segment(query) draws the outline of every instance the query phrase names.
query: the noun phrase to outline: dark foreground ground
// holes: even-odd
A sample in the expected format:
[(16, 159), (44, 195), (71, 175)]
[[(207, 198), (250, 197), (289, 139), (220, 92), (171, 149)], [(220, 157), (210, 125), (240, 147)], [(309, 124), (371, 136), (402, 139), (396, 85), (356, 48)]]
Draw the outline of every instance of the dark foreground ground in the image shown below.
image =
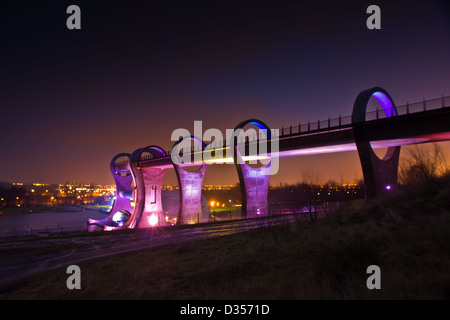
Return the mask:
[[(47, 271), (1, 287), (3, 299), (227, 299), (450, 299), (450, 184), (447, 178), (432, 182), (426, 186), (404, 191), (392, 198), (366, 205), (342, 207), (324, 218), (313, 221), (295, 221), (281, 225), (269, 224), (262, 228), (252, 228), (244, 232), (200, 239), (158, 247), (144, 248), (140, 251), (110, 256), (79, 263), (81, 270), (81, 290), (68, 290), (66, 286), (67, 275), (65, 268)], [(370, 275), (366, 273), (368, 265), (378, 265), (381, 271), (381, 290), (368, 290), (366, 283)]]

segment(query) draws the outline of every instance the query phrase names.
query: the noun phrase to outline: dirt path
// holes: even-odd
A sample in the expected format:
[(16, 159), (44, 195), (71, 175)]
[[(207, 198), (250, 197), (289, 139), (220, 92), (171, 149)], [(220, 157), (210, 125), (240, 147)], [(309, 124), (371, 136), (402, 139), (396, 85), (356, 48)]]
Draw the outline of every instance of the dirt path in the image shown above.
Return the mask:
[(148, 230), (138, 230), (129, 233), (103, 234), (96, 236), (83, 236), (67, 238), (57, 238), (7, 242), (0, 243), (0, 285), (19, 280), (45, 271), (63, 268), (75, 264), (94, 259), (153, 248), (183, 242), (229, 235), (259, 227), (289, 222), (293, 221), (292, 216), (281, 216), (274, 218), (268, 218), (253, 220), (237, 220), (224, 223), (213, 223), (180, 229), (176, 228), (170, 229), (165, 228)]

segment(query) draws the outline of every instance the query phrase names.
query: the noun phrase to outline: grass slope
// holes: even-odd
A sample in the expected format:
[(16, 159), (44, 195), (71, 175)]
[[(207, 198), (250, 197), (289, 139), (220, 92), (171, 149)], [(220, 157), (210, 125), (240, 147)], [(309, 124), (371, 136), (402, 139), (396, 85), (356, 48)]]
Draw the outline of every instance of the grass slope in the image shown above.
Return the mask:
[[(6, 299), (450, 299), (450, 179), (446, 177), (413, 190), (406, 190), (389, 199), (357, 207), (341, 208), (327, 218), (312, 222), (302, 222), (257, 229), (240, 234), (176, 245), (112, 257), (81, 264), (82, 290), (67, 290), (65, 270), (53, 271), (30, 278), (25, 286), (5, 296)], [(366, 283), (368, 276), (366, 270), (369, 265), (378, 265), (381, 269), (381, 290), (367, 290)]]

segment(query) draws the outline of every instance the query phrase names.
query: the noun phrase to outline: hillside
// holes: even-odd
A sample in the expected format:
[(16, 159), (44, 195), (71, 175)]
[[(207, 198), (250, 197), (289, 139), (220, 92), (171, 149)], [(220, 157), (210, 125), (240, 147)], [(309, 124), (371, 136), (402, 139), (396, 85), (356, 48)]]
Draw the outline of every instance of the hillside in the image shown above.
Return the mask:
[[(256, 229), (240, 234), (170, 246), (88, 262), (80, 265), (83, 274), (81, 290), (67, 290), (64, 285), (66, 277), (65, 270), (58, 272), (53, 271), (30, 279), (24, 287), (3, 297), (9, 299), (179, 299), (450, 299), (450, 189), (450, 177), (445, 177), (413, 189), (404, 189), (394, 196), (371, 204), (347, 205), (319, 220)], [(366, 272), (368, 265), (379, 265), (381, 272), (381, 290), (369, 290), (365, 283), (369, 276)]]

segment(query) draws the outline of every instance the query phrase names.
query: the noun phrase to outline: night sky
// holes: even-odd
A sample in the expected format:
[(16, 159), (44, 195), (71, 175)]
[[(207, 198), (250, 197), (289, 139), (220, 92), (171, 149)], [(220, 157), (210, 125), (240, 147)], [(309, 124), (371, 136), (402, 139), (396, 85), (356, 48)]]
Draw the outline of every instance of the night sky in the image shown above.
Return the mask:
[[(152, 144), (168, 149), (172, 148), (171, 133), (176, 127), (193, 130), (193, 120), (202, 120), (204, 128), (230, 129), (246, 118), (258, 118), (273, 128), (351, 114), (354, 101), (359, 92), (374, 86), (385, 87), (398, 105), (450, 94), (450, 7), (447, 1), (380, 1), (216, 1), (53, 1), (0, 1), (0, 120), (0, 181), (55, 183), (75, 182), (113, 184), (108, 165), (113, 156)], [(307, 177), (351, 182), (362, 176), (356, 152), (281, 159), (279, 173), (271, 178), (271, 183), (298, 182)], [(239, 181), (233, 165), (215, 165), (207, 169), (204, 184), (227, 184)], [(381, 30), (368, 30), (366, 8), (374, 3), (381, 8)], [(75, 4), (81, 8), (81, 30), (67, 30), (67, 6)], [(176, 183), (175, 173), (170, 169), (165, 183)]]

